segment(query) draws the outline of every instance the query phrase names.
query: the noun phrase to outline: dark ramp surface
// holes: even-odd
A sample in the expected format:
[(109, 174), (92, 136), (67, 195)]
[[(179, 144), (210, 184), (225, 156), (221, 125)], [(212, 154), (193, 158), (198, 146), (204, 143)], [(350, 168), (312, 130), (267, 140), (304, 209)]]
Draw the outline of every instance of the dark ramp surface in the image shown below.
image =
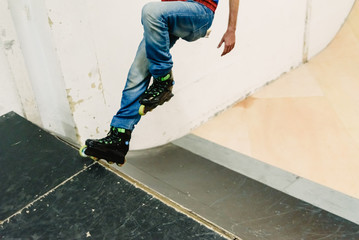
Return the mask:
[(270, 187), (201, 157), (173, 144), (168, 144), (157, 148), (131, 152), (128, 156), (128, 164), (123, 167), (123, 171), (164, 195), (195, 212), (199, 215), (213, 222), (244, 240), (355, 240), (359, 240), (359, 226), (353, 223), (319, 208)]
[(183, 214), (168, 206), (99, 165), (78, 156), (77, 150), (67, 145), (53, 136), (27, 121), (14, 113), (10, 113), (0, 117), (0, 222), (0, 239), (223, 239), (221, 236)]
[(93, 162), (89, 160), (80, 160), (77, 155), (75, 150), (60, 141), (55, 137), (22, 118), (14, 113), (9, 113), (0, 117), (0, 220), (3, 220), (19, 210), (35, 199), (44, 194), (91, 163)]

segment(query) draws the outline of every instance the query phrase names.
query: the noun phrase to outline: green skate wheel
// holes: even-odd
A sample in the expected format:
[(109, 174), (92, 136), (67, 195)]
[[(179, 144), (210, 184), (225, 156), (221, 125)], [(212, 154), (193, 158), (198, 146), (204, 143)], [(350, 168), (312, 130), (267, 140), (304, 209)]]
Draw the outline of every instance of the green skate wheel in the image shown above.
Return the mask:
[(87, 146), (85, 145), (81, 147), (79, 151), (80, 156), (85, 158), (88, 157), (95, 161), (96, 161), (100, 160), (96, 157), (87, 155), (85, 152), (87, 148)]
[(79, 153), (81, 157), (89, 157), (85, 154), (85, 150), (87, 149), (87, 146), (85, 145), (83, 146), (79, 149)]
[(141, 105), (139, 109), (139, 113), (142, 117), (143, 116), (146, 114), (145, 109), (145, 105)]

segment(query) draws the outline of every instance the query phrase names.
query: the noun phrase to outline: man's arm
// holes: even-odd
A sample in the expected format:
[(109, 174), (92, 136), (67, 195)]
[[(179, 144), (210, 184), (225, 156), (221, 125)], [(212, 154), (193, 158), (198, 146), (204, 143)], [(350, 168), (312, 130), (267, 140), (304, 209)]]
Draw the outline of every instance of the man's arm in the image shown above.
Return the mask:
[(239, 4), (239, 0), (229, 0), (229, 16), (228, 25), (227, 29), (220, 42), (218, 46), (219, 49), (222, 45), (224, 42), (224, 49), (221, 56), (223, 56), (230, 52), (234, 47), (235, 45), (235, 38), (236, 40), (235, 33), (236, 29), (238, 12)]

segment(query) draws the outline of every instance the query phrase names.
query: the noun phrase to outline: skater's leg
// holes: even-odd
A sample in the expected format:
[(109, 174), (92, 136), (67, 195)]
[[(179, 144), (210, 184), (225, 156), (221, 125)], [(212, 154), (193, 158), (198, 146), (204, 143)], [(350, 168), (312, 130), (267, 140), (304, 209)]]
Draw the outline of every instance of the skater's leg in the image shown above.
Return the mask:
[[(148, 87), (151, 77), (149, 70), (149, 62), (146, 56), (146, 44), (143, 38), (139, 46), (134, 60), (128, 74), (126, 84), (124, 89), (122, 93), (121, 106), (119, 110), (113, 118), (111, 122), (111, 126), (126, 129), (132, 131), (137, 123), (140, 121), (141, 116), (138, 111), (141, 105), (139, 102), (140, 97), (145, 91)], [(178, 39), (178, 37), (172, 35), (169, 37), (170, 41), (170, 47), (172, 47)]]
[[(154, 78), (153, 80), (153, 84), (144, 93), (140, 98), (139, 102), (141, 105), (139, 110), (139, 114), (145, 116), (146, 112), (150, 111), (155, 108), (159, 105), (161, 105), (165, 102), (169, 101), (173, 96), (172, 92), (172, 88), (174, 84), (173, 76), (171, 70), (170, 73), (159, 79)], [(179, 38), (175, 36), (171, 35), (169, 36), (170, 42), (170, 48), (172, 47)]]
[(145, 41), (141, 41), (137, 51), (137, 54), (129, 71), (127, 81), (124, 89), (121, 102), (121, 108), (113, 118), (111, 124), (110, 130), (106, 137), (99, 139), (87, 139), (85, 145), (80, 150), (81, 156), (89, 156), (95, 159), (104, 159), (110, 163), (114, 162), (121, 166), (125, 161), (125, 156), (129, 149), (129, 144), (131, 137), (131, 133), (141, 117), (138, 112), (140, 105), (138, 101), (139, 98), (147, 88), (150, 80), (151, 76), (148, 70), (149, 63), (146, 57), (145, 48)]
[(149, 70), (154, 79), (153, 83), (140, 99), (141, 106), (138, 112), (143, 115), (160, 105), (168, 101), (173, 97), (172, 90), (174, 82), (171, 69), (173, 64), (170, 52), (171, 48), (180, 37), (188, 41), (194, 41), (201, 37), (205, 36), (207, 29), (211, 26), (213, 18), (213, 12), (205, 6), (192, 1), (184, 2), (177, 1), (175, 2), (161, 2), (149, 3), (144, 6), (142, 13), (142, 23), (144, 27), (144, 37), (146, 44), (146, 53), (149, 63)]
[(144, 29), (144, 37), (146, 44), (146, 53), (150, 64), (148, 69), (154, 78), (159, 78), (164, 76), (171, 71), (173, 64), (172, 57), (170, 53), (170, 49), (174, 43), (173, 39), (183, 38), (188, 41), (194, 41), (201, 37), (205, 36), (208, 29), (211, 26), (214, 15), (212, 11), (206, 7), (196, 2), (190, 1), (172, 1), (168, 2), (152, 2), (145, 5), (142, 11), (142, 22)]
[(138, 48), (136, 56), (130, 69), (128, 75), (126, 84), (124, 89), (122, 93), (121, 106), (119, 110), (116, 115), (112, 118), (111, 126), (126, 129), (132, 131), (137, 123), (139, 122), (141, 117), (138, 112), (139, 106), (140, 108), (139, 98), (144, 92), (147, 88), (150, 81), (151, 75), (148, 69), (149, 67), (149, 62), (146, 56), (145, 42), (146, 41), (142, 40)]

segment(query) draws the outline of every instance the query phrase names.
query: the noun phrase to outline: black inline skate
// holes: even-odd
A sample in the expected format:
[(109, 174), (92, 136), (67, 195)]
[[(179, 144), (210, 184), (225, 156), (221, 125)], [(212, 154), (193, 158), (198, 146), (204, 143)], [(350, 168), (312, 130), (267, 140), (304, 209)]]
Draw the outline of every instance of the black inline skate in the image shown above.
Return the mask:
[(120, 128), (112, 127), (107, 135), (107, 136), (101, 139), (90, 139), (86, 140), (85, 144), (79, 151), (80, 155), (84, 157), (89, 157), (97, 161), (97, 160), (102, 159), (106, 160), (110, 164), (115, 163), (121, 167), (125, 162), (125, 156), (129, 149), (129, 144), (131, 137), (131, 131)]
[(172, 72), (172, 71), (163, 77), (158, 78), (154, 78), (153, 83), (144, 93), (141, 97), (139, 101), (141, 105), (139, 109), (139, 113), (140, 115), (144, 115), (158, 106), (168, 101), (174, 96), (172, 92), (172, 90), (174, 83)]

